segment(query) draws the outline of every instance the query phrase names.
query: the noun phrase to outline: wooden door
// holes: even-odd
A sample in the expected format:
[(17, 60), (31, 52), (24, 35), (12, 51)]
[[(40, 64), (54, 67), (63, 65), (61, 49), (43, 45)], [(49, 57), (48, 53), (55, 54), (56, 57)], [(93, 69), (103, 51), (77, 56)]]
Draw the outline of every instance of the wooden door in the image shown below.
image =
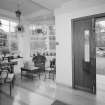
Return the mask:
[(72, 26), (73, 32), (73, 87), (79, 89), (90, 92), (96, 94), (96, 57), (95, 42), (94, 25), (94, 20), (91, 18), (80, 18), (82, 19), (74, 20), (73, 21), (73, 28)]

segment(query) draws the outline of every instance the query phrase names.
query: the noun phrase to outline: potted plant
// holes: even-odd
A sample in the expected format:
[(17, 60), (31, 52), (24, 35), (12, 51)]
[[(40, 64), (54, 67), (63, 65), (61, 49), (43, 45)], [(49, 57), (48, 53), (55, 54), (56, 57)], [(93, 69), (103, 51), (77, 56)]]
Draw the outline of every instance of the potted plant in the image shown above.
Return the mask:
[(6, 56), (6, 55), (10, 53), (9, 48), (5, 47), (3, 48), (2, 48), (1, 52), (3, 55), (3, 61), (4, 59)]

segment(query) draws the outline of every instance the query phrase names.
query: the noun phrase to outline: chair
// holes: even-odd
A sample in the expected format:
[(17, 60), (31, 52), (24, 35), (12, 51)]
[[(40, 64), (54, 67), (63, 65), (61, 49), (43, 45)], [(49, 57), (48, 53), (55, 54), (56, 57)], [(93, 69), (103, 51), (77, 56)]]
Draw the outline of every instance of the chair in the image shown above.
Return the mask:
[[(50, 66), (46, 66), (45, 69), (45, 79), (49, 79), (50, 79), (50, 72), (51, 70)], [(47, 74), (48, 74), (48, 78), (47, 78)]]
[(48, 75), (48, 79), (51, 79), (51, 74), (53, 77), (53, 81), (54, 79), (54, 75), (55, 77), (56, 72), (55, 59), (51, 61), (50, 60), (50, 65), (46, 67), (45, 66), (45, 80), (47, 76), (46, 75), (47, 73)]
[(0, 70), (0, 86), (4, 85), (9, 84), (10, 88), (10, 97), (12, 92), (12, 87), (14, 87), (14, 77), (15, 77), (14, 73), (9, 73), (8, 70)]
[(0, 62), (0, 66), (1, 70), (9, 70), (7, 71), (11, 72), (10, 65), (8, 62), (2, 62), (1, 64)]
[(35, 67), (36, 67), (40, 68), (38, 69), (39, 79), (41, 74), (41, 73), (45, 72), (45, 65), (46, 57), (39, 54), (33, 58), (33, 60)]
[(53, 81), (54, 79), (54, 77), (56, 73), (56, 59), (53, 59), (50, 64), (51, 70), (49, 73), (49, 77), (52, 73), (53, 77)]
[(6, 80), (7, 76), (8, 78), (8, 73), (7, 72), (9, 71), (5, 70), (1, 71), (0, 69), (0, 85), (4, 84)]
[(54, 79), (54, 77), (56, 73), (56, 66), (55, 65), (51, 67), (51, 71), (49, 71), (49, 74), (50, 78), (52, 74), (53, 77), (53, 81)]

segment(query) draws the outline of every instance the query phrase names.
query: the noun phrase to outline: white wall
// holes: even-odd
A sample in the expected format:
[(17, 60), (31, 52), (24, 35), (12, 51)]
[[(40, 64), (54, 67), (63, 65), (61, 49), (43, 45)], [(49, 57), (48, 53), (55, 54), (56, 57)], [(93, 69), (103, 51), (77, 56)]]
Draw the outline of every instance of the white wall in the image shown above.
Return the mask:
[(72, 67), (71, 62), (71, 43), (70, 39), (71, 41), (71, 36), (69, 34), (68, 24), (69, 24), (67, 20), (68, 20), (66, 16), (64, 15), (58, 15), (60, 16), (56, 16), (55, 22), (56, 24), (56, 41), (60, 44), (56, 46), (56, 55), (57, 53), (56, 57), (57, 63), (56, 61), (57, 65), (56, 76), (56, 81), (60, 83), (62, 83), (66, 85), (71, 85), (71, 76), (72, 78), (71, 71), (71, 65)]
[[(57, 57), (56, 55), (57, 62), (55, 63), (57, 63), (57, 67), (56, 80), (57, 82), (68, 86), (72, 86), (72, 53), (71, 40), (72, 42), (71, 35), (71, 19), (75, 18), (80, 17), (96, 14), (103, 13), (105, 12), (105, 0), (89, 0), (85, 1), (81, 0), (74, 0), (72, 1), (67, 3), (62, 6), (62, 7), (55, 10), (55, 17), (56, 33), (56, 39), (58, 43), (59, 41), (59, 45), (56, 48)], [(81, 1), (83, 2), (80, 2)]]

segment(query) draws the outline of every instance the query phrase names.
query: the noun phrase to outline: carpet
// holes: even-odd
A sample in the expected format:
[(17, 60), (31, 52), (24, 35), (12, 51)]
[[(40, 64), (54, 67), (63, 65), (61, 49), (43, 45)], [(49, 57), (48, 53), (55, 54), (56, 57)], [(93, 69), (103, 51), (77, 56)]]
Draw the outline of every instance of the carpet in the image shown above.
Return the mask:
[(58, 100), (56, 100), (50, 105), (69, 105), (65, 103)]

